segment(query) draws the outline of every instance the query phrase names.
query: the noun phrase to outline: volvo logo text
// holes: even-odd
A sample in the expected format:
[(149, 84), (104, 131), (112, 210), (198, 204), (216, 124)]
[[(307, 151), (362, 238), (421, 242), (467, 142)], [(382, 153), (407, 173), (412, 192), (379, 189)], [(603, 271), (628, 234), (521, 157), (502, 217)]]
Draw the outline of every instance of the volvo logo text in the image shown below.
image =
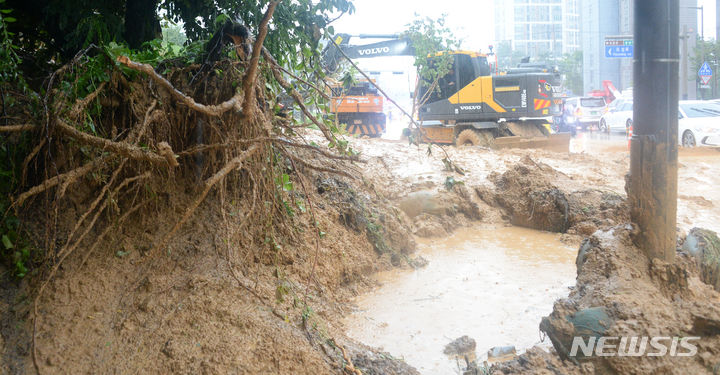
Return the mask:
[(384, 53), (389, 53), (390, 49), (389, 47), (382, 47), (378, 48), (374, 48), (364, 49), (358, 51), (360, 55), (370, 55)]

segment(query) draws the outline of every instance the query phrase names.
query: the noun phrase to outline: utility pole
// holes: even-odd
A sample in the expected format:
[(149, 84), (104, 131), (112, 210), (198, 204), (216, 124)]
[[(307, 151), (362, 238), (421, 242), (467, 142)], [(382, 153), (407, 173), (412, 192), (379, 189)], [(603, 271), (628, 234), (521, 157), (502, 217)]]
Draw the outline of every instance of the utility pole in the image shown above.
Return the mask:
[(670, 262), (674, 260), (676, 248), (676, 236), (678, 149), (678, 124), (679, 6), (679, 0), (634, 1), (634, 53), (634, 115), (628, 195), (632, 220), (640, 229), (633, 239), (636, 245), (651, 259), (657, 258)]
[(688, 82), (688, 41), (689, 35), (687, 31), (687, 25), (683, 25), (683, 30), (680, 36), (682, 40), (681, 73), (680, 71), (681, 78), (680, 83), (681, 97), (684, 101), (688, 99), (688, 88), (687, 90)]

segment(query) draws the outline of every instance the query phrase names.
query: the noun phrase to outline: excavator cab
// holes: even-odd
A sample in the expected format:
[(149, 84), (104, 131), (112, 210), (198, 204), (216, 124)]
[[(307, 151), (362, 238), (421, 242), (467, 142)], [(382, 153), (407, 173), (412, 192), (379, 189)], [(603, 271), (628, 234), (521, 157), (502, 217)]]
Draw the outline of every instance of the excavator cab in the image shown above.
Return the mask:
[(560, 91), (561, 79), (559, 74), (539, 71), (492, 76), (490, 66), (485, 55), (475, 52), (457, 51), (451, 53), (452, 59), (448, 73), (438, 79), (436, 84), (421, 79), (419, 91), (420, 107), (419, 116), (421, 120), (451, 122), (467, 121), (471, 122), (486, 121), (495, 121), (500, 118), (513, 119), (524, 117), (550, 117), (559, 113), (559, 101), (555, 97), (555, 93)]
[[(459, 51), (449, 53), (452, 59), (448, 73), (441, 77), (439, 77), (436, 86), (431, 82), (420, 80), (419, 97), (424, 98), (425, 103), (434, 103), (442, 101), (449, 98), (461, 88), (466, 86), (472, 82), (476, 77), (483, 76), (489, 76), (492, 72), (486, 56), (478, 53), (463, 51)], [(434, 59), (430, 60), (431, 68), (434, 64)], [(428, 93), (429, 89), (432, 92)]]
[(570, 138), (566, 135), (558, 137), (550, 135), (552, 117), (560, 113), (560, 99), (555, 96), (561, 92), (561, 76), (555, 71), (532, 70), (493, 76), (486, 55), (468, 51), (455, 51), (437, 55), (438, 57), (451, 55), (452, 59), (447, 73), (434, 82), (420, 81), (418, 91), (418, 116), (425, 130), (425, 140), (430, 142), (481, 145), (497, 147), (536, 147), (562, 150), (567, 148)]

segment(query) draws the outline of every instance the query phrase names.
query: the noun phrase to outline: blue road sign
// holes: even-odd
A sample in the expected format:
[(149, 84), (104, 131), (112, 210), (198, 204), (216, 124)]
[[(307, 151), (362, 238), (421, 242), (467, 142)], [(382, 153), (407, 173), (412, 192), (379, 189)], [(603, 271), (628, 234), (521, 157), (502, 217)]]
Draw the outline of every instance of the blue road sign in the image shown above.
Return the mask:
[(700, 69), (699, 68), (698, 74), (700, 77), (705, 76), (712, 76), (713, 72), (711, 68), (707, 62), (704, 62)]
[(605, 57), (610, 58), (629, 58), (633, 57), (633, 45), (615, 45), (613, 46), (605, 46)]

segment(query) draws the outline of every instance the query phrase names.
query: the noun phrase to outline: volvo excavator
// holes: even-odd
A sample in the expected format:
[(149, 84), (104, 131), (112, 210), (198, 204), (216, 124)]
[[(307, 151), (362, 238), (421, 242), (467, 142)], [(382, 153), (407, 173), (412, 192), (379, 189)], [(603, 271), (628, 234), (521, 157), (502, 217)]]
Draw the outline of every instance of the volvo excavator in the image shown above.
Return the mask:
[[(419, 78), (418, 99), (424, 99), (419, 105), (418, 118), (421, 129), (418, 135), (423, 142), (462, 145), (482, 145), (497, 148), (542, 148), (561, 151), (568, 151), (570, 133), (551, 134), (549, 125), (552, 117), (560, 114), (561, 77), (557, 71), (539, 67), (512, 70), (494, 75), (486, 54), (469, 51), (447, 51), (436, 56), (451, 55), (452, 63), (448, 74), (438, 79), (437, 84), (431, 85)], [(414, 56), (415, 52), (409, 39), (393, 35), (373, 35), (363, 34), (356, 36), (362, 38), (381, 38), (389, 40), (363, 45), (349, 45), (351, 35), (339, 33), (325, 49), (323, 56), (323, 64), (329, 73), (336, 72), (345, 56), (351, 59), (391, 56)], [(344, 106), (349, 110), (354, 110), (355, 114), (348, 126), (370, 124), (372, 116), (359, 114), (362, 106)], [(337, 102), (335, 108), (342, 109), (345, 100), (357, 100), (352, 95), (332, 98)], [(348, 113), (337, 112), (341, 122), (348, 119)], [(361, 126), (356, 134), (365, 134)], [(384, 132), (384, 115), (381, 120)], [(382, 110), (375, 106), (374, 111)]]

